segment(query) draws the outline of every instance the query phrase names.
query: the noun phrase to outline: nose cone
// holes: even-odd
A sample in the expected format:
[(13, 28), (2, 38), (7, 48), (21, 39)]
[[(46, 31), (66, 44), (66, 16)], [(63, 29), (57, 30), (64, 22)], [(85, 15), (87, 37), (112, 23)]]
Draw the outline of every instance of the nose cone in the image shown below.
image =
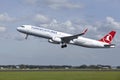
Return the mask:
[(21, 29), (21, 27), (17, 27), (17, 31), (20, 31)]

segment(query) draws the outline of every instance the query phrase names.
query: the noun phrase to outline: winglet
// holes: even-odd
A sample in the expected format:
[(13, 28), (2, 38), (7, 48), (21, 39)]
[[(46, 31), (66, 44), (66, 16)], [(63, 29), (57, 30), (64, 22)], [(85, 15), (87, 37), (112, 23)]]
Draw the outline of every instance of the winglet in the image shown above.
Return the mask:
[(88, 28), (86, 29), (81, 33), (84, 34), (88, 31)]

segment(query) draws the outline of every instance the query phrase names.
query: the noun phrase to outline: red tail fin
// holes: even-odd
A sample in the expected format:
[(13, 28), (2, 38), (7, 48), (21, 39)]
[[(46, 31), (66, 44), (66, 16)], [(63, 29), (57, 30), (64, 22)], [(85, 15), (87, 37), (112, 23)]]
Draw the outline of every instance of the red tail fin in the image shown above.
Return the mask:
[(116, 33), (116, 31), (111, 31), (110, 33), (106, 35), (101, 39), (99, 41), (111, 44), (112, 41)]

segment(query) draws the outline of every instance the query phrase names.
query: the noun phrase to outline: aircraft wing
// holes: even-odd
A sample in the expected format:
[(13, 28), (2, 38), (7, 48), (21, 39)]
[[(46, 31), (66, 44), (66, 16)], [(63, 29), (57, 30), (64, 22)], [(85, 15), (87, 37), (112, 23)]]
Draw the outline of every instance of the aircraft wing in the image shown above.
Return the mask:
[(82, 33), (71, 36), (62, 37), (61, 39), (63, 43), (69, 43), (71, 39), (72, 40), (78, 38), (78, 36), (80, 36), (84, 35), (87, 31), (89, 29), (85, 29)]

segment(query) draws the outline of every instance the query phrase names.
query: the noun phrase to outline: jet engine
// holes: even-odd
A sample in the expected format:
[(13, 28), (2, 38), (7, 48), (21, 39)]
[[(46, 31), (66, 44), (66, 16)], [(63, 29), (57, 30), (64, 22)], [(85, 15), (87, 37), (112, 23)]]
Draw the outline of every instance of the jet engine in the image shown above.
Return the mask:
[(61, 42), (61, 38), (56, 37), (52, 37), (54, 38), (48, 40), (48, 42), (55, 44), (60, 44)]

